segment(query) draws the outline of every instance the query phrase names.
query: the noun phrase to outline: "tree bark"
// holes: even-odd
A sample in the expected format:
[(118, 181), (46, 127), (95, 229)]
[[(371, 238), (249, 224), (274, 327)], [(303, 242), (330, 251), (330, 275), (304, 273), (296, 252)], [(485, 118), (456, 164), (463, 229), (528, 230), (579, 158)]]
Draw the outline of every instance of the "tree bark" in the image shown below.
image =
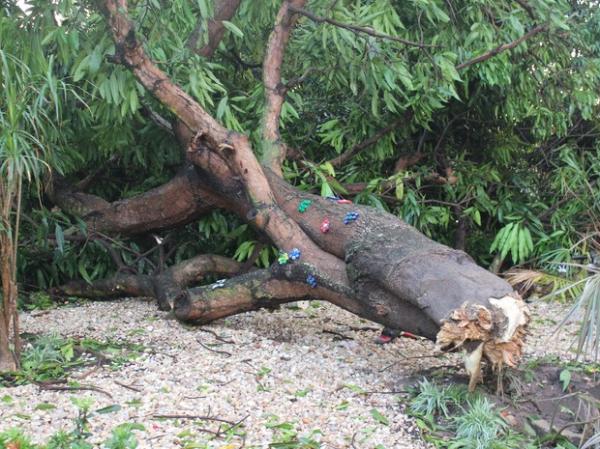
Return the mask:
[(200, 182), (200, 177), (196, 168), (190, 165), (181, 170), (175, 177), (165, 184), (142, 194), (131, 198), (110, 203), (99, 197), (74, 190), (59, 179), (47, 184), (46, 193), (54, 204), (66, 212), (83, 218), (90, 233), (97, 232), (126, 235), (132, 235), (171, 228), (188, 223), (213, 210), (225, 205), (223, 199), (213, 193)]
[(111, 277), (90, 283), (83, 281), (73, 281), (59, 287), (51, 289), (51, 294), (55, 296), (73, 296), (97, 299), (107, 299), (123, 297), (151, 297), (156, 299), (161, 310), (170, 310), (177, 297), (182, 296), (187, 287), (200, 283), (206, 275), (213, 274), (229, 276), (240, 273), (243, 268), (242, 264), (226, 257), (215, 255), (200, 255), (175, 265), (155, 276), (118, 273)]
[(268, 42), (263, 67), (263, 82), (265, 89), (265, 112), (263, 116), (263, 128), (262, 132), (263, 142), (263, 156), (262, 163), (282, 177), (282, 165), (286, 157), (286, 146), (281, 140), (279, 125), (282, 107), (285, 100), (286, 88), (282, 83), (281, 72), (285, 50), (297, 18), (291, 7), (302, 8), (307, 0), (284, 0), (277, 16), (275, 25)]

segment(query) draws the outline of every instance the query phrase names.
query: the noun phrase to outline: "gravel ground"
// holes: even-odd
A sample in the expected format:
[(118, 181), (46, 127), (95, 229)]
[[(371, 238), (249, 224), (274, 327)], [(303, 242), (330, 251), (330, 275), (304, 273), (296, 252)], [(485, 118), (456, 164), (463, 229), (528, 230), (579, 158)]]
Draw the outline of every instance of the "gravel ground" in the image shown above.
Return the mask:
[[(399, 339), (383, 347), (372, 343), (378, 334), (377, 327), (333, 306), (317, 303), (300, 303), (298, 309), (284, 308), (273, 312), (263, 311), (236, 316), (202, 328), (184, 326), (157, 309), (154, 304), (137, 299), (114, 302), (96, 302), (21, 315), (23, 331), (36, 334), (55, 333), (65, 336), (115, 340), (142, 344), (146, 349), (142, 356), (115, 370), (108, 367), (86, 368), (71, 374), (71, 379), (98, 387), (113, 396), (94, 391), (44, 391), (32, 384), (0, 390), (0, 396), (12, 398), (12, 402), (0, 401), (0, 431), (19, 426), (37, 442), (43, 442), (59, 429), (71, 430), (77, 413), (70, 397), (94, 397), (94, 409), (119, 404), (121, 409), (111, 413), (91, 415), (91, 441), (97, 443), (107, 438), (116, 425), (127, 422), (143, 423), (146, 431), (136, 431), (141, 448), (205, 447), (200, 443), (211, 441), (207, 447), (224, 449), (249, 448), (266, 448), (277, 439), (278, 431), (266, 426), (270, 422), (293, 422), (300, 436), (317, 429), (322, 433), (315, 436), (325, 448), (426, 448), (415, 425), (394, 393), (423, 369), (460, 363), (456, 355), (432, 357), (432, 342)], [(527, 358), (553, 353), (567, 358), (568, 341), (559, 339), (548, 346), (546, 338), (553, 328), (548, 320), (556, 320), (564, 310), (564, 305), (538, 303), (531, 305), (534, 317)], [(188, 419), (156, 419), (155, 415), (173, 415), (212, 416), (236, 422), (242, 419), (245, 438), (216, 438), (202, 429), (217, 431), (218, 422), (199, 422)], [(387, 426), (375, 418), (374, 408), (390, 422)], [(39, 403), (54, 404), (56, 409), (38, 410)]]

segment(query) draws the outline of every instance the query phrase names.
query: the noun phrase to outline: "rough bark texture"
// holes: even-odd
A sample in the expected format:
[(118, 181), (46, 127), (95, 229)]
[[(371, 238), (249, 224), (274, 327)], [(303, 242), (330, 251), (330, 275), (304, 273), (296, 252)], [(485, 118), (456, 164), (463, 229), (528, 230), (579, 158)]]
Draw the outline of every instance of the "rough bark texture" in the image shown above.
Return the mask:
[(110, 203), (96, 196), (76, 191), (60, 182), (48, 185), (46, 192), (52, 201), (64, 211), (84, 218), (89, 232), (104, 232), (114, 234), (131, 235), (174, 227), (190, 222), (218, 207), (223, 207), (222, 199), (202, 186), (196, 167), (188, 166), (182, 170), (168, 183), (131, 198)]
[(58, 296), (75, 296), (99, 299), (106, 299), (122, 297), (152, 297), (156, 299), (161, 310), (170, 310), (177, 297), (183, 296), (185, 288), (200, 283), (207, 274), (213, 274), (230, 276), (242, 272), (242, 264), (226, 257), (215, 255), (200, 255), (175, 265), (154, 276), (118, 273), (112, 277), (91, 283), (83, 281), (74, 281), (51, 290), (52, 294)]
[(189, 290), (186, 295), (178, 298), (174, 308), (176, 316), (183, 321), (190, 321), (198, 323), (207, 323), (217, 319), (248, 311), (275, 307), (283, 303), (312, 299), (322, 299), (333, 303), (349, 310), (354, 313), (359, 313), (361, 308), (360, 303), (351, 297), (351, 292), (343, 290), (336, 291), (325, 285), (313, 288), (305, 282), (306, 275), (310, 272), (310, 268), (298, 264), (293, 266), (279, 267), (275, 266), (270, 270), (259, 270), (229, 280), (222, 284), (215, 284)]

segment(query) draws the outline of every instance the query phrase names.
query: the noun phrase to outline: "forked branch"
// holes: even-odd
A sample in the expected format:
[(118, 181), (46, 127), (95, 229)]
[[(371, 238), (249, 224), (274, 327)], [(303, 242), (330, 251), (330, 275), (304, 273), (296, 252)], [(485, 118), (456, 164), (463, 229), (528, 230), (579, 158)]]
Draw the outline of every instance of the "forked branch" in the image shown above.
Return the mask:
[[(277, 204), (262, 167), (255, 156), (247, 136), (230, 131), (221, 125), (184, 91), (170, 80), (148, 57), (135, 36), (135, 31), (132, 24), (127, 17), (127, 0), (103, 0), (120, 59), (130, 68), (138, 79), (157, 99), (174, 112), (177, 116), (194, 134), (188, 153), (197, 153), (194, 161), (210, 161), (211, 157), (205, 157), (201, 153), (210, 153), (213, 159), (220, 159), (226, 162), (230, 171), (243, 184), (247, 198), (254, 209), (252, 224), (268, 235), (277, 246), (289, 252), (294, 246), (300, 248), (316, 267), (335, 276), (339, 276), (339, 282), (347, 282), (343, 261), (321, 250), (304, 232)], [(217, 180), (229, 185), (231, 178), (222, 178)], [(201, 165), (202, 170), (209, 171), (208, 165)]]
[(118, 273), (113, 276), (90, 283), (83, 281), (73, 281), (61, 286), (51, 289), (51, 294), (58, 296), (72, 296), (99, 299), (126, 297), (153, 297), (157, 299), (161, 310), (169, 310), (175, 298), (181, 296), (187, 287), (198, 284), (207, 274), (214, 274), (222, 276), (231, 276), (241, 272), (244, 265), (229, 258), (216, 255), (204, 254), (181, 262), (170, 267), (162, 273), (155, 276), (145, 275), (137, 275)]
[(281, 72), (285, 49), (298, 16), (291, 8), (302, 8), (307, 0), (285, 0), (278, 13), (275, 25), (268, 42), (263, 65), (263, 79), (266, 104), (263, 119), (263, 128), (262, 133), (264, 149), (262, 162), (281, 177), (281, 166), (286, 156), (286, 148), (280, 139), (279, 122), (282, 108), (285, 98), (286, 88), (281, 81)]

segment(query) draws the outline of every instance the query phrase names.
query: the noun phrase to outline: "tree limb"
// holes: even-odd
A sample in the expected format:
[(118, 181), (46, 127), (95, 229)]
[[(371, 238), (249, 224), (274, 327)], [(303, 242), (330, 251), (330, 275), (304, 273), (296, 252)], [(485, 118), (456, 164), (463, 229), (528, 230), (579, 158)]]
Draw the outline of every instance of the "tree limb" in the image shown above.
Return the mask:
[[(183, 124), (194, 134), (187, 153), (200, 153), (200, 157), (193, 158), (196, 162), (211, 161), (211, 156), (201, 155), (209, 152), (226, 163), (231, 174), (242, 182), (248, 199), (255, 210), (252, 224), (268, 235), (277, 246), (286, 251), (296, 247), (301, 249), (313, 263), (326, 273), (333, 266), (331, 274), (342, 275), (341, 282), (345, 282), (345, 272), (341, 269), (344, 265), (343, 261), (323, 251), (303, 232), (301, 228), (282, 211), (277, 204), (262, 167), (255, 156), (247, 136), (228, 130), (220, 124), (209, 114), (190, 96), (168, 78), (146, 55), (140, 43), (136, 40), (133, 26), (127, 17), (127, 0), (104, 0), (106, 12), (120, 58), (132, 71), (136, 77), (155, 97), (176, 114)], [(226, 184), (230, 183), (230, 178), (219, 178)]]
[(215, 149), (228, 142), (229, 132), (208, 113), (189, 95), (182, 89), (171, 81), (166, 74), (157, 67), (146, 55), (141, 44), (137, 40), (134, 27), (127, 16), (127, 0), (103, 0), (104, 11), (108, 20), (116, 46), (115, 56), (130, 69), (143, 86), (151, 92), (159, 101), (168, 106), (175, 115), (191, 129), (202, 133)]
[(225, 27), (222, 21), (229, 21), (235, 14), (242, 0), (220, 0), (216, 2), (214, 17), (208, 21), (207, 27), (208, 37), (207, 42), (202, 48), (197, 48), (198, 42), (203, 32), (203, 18), (200, 18), (195, 28), (189, 36), (186, 46), (199, 55), (207, 58), (211, 58), (223, 37), (225, 31)]
[(282, 177), (281, 166), (286, 156), (286, 145), (282, 143), (279, 128), (279, 122), (283, 103), (285, 99), (286, 89), (281, 82), (281, 71), (285, 50), (298, 16), (294, 14), (292, 8), (302, 8), (307, 0), (284, 0), (277, 16), (275, 26), (270, 36), (266, 49), (263, 67), (263, 82), (265, 89), (265, 99), (266, 103), (262, 127), (263, 147), (263, 164)]
[(302, 264), (284, 265), (274, 265), (271, 269), (259, 270), (233, 278), (218, 286), (212, 285), (195, 288), (188, 291), (186, 296), (181, 296), (175, 301), (174, 310), (176, 317), (183, 321), (191, 321), (197, 323), (208, 323), (215, 320), (247, 311), (256, 310), (263, 308), (272, 308), (281, 304), (300, 300), (319, 299), (329, 301), (354, 313), (361, 313), (363, 306), (353, 297), (352, 290), (346, 286), (332, 282), (328, 282), (327, 278), (320, 277), (318, 286), (314, 289), (305, 281), (307, 274), (312, 273), (318, 276), (310, 267)]
[[(52, 202), (64, 211), (84, 218), (90, 232), (106, 232), (129, 235), (147, 232), (152, 230), (163, 229), (188, 222), (218, 207), (224, 206), (223, 199), (201, 185), (199, 177), (194, 167), (190, 166), (181, 171), (167, 183), (131, 198), (110, 203), (97, 196), (74, 191), (72, 187), (63, 184), (61, 179), (55, 179), (47, 184), (46, 191)], [(161, 211), (160, 215), (155, 213)]]
[(83, 281), (73, 281), (50, 290), (51, 294), (57, 296), (72, 296), (97, 299), (128, 297), (153, 297), (157, 299), (160, 310), (170, 310), (173, 301), (188, 287), (197, 284), (208, 274), (215, 274), (229, 276), (239, 273), (242, 269), (242, 264), (229, 258), (217, 255), (205, 254), (188, 259), (170, 267), (162, 273), (155, 276), (117, 273), (113, 276), (90, 283)]
[(461, 70), (472, 65), (485, 61), (505, 51), (512, 49), (516, 47), (526, 40), (538, 34), (546, 29), (547, 25), (544, 24), (536, 26), (522, 36), (515, 40), (511, 42), (500, 45), (489, 51), (481, 55), (466, 61), (456, 66), (456, 70)]
[(346, 29), (354, 33), (361, 33), (369, 35), (373, 37), (398, 42), (408, 46), (423, 48), (428, 48), (435, 47), (435, 45), (411, 41), (406, 39), (377, 32), (371, 28), (358, 26), (337, 21), (329, 18), (318, 16), (304, 9), (291, 6), (289, 8), (317, 23), (326, 23), (341, 28)]

